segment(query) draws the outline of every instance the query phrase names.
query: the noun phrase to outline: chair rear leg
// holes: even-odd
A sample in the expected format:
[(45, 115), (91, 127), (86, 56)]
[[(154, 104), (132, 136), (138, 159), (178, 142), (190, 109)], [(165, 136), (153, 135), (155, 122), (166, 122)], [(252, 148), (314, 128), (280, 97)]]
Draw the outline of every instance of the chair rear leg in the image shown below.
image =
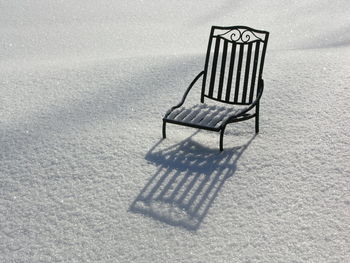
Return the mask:
[(167, 122), (163, 121), (162, 132), (163, 139), (167, 138), (166, 137), (166, 123)]
[(255, 123), (255, 130), (256, 134), (259, 133), (259, 102), (256, 106), (256, 110)]

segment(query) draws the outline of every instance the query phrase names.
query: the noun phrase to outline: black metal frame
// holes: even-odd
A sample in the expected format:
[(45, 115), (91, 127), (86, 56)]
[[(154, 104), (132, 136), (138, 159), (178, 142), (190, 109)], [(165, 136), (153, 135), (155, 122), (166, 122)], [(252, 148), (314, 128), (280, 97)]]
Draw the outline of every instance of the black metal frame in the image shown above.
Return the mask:
[[(162, 134), (164, 139), (166, 136), (166, 123), (171, 123), (196, 128), (219, 132), (220, 132), (220, 151), (223, 151), (223, 142), (224, 132), (227, 125), (228, 124), (247, 120), (255, 117), (255, 132), (259, 133), (259, 119), (260, 101), (264, 88), (264, 81), (262, 76), (267, 44), (269, 36), (269, 32), (255, 29), (244, 26), (233, 26), (229, 27), (213, 26), (212, 25), (208, 46), (204, 70), (199, 73), (190, 84), (183, 96), (181, 101), (175, 106), (170, 109), (165, 115), (163, 119)], [(254, 101), (252, 101), (252, 89), (251, 92), (249, 102), (238, 102), (235, 95), (235, 99), (233, 102), (228, 99), (229, 95), (226, 94), (226, 99), (221, 98), (222, 81), (223, 77), (220, 77), (219, 98), (215, 98), (212, 96), (213, 90), (213, 74), (215, 74), (219, 45), (220, 41), (216, 42), (214, 54), (215, 67), (211, 76), (210, 90), (208, 95), (205, 95), (205, 91), (209, 60), (211, 47), (213, 38), (225, 39), (224, 46), (224, 59), (222, 59), (222, 65), (225, 66), (226, 60), (227, 43), (226, 41), (235, 43), (234, 49), (238, 45), (249, 45), (248, 48), (248, 57), (250, 57), (252, 49), (250, 44), (248, 44), (257, 42), (257, 47), (255, 50), (254, 59), (258, 57), (260, 41), (264, 43), (260, 60), (260, 67), (258, 73), (257, 95)], [(230, 116), (217, 128), (204, 126), (192, 123), (181, 122), (167, 118), (174, 109), (181, 107), (184, 103), (188, 94), (194, 85), (202, 76), (203, 78), (201, 96), (200, 102), (203, 103), (205, 98), (221, 102), (226, 104), (247, 105), (247, 107), (237, 113)], [(240, 48), (238, 67), (239, 75), (241, 69), (242, 63), (243, 49)], [(252, 84), (253, 86), (257, 68), (257, 62), (254, 61)], [(247, 93), (247, 87), (248, 78), (245, 74), (243, 93)], [(215, 30), (230, 30), (222, 34), (214, 35)], [(238, 95), (238, 89), (236, 85), (239, 85), (240, 77), (237, 73), (238, 80), (236, 79), (235, 91)], [(255, 106), (255, 113), (248, 113), (250, 112)], [(233, 65), (233, 61), (230, 61), (230, 70)], [(260, 38), (257, 34), (262, 34), (264, 39)], [(232, 78), (232, 73), (229, 73), (229, 79)], [(249, 73), (249, 65), (247, 67)]]

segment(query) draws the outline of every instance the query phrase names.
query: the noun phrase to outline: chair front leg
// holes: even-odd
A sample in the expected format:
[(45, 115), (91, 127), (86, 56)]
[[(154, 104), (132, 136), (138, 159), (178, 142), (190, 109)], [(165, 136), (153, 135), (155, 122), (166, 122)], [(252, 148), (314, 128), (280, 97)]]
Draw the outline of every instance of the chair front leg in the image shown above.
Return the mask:
[(257, 103), (256, 107), (255, 120), (255, 132), (258, 133), (259, 133), (259, 107), (260, 103)]
[(166, 137), (166, 121), (163, 121), (162, 132), (163, 139), (167, 138)]
[(223, 151), (223, 141), (224, 131), (226, 127), (225, 125), (221, 130), (220, 133), (220, 151)]

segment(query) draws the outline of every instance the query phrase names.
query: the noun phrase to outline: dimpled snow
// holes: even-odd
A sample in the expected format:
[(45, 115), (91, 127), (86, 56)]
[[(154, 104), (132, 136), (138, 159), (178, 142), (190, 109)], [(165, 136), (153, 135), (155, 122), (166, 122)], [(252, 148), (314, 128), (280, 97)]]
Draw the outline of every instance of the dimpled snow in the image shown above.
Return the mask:
[[(350, 262), (350, 117), (350, 68), (349, 1), (200, 1), (141, 1), (79, 0), (74, 1), (13, 0), (1, 1), (0, 18), (0, 262), (287, 262)], [(211, 25), (224, 26), (242, 25), (270, 32), (264, 67), (264, 91), (260, 103), (260, 132), (255, 136), (254, 119), (228, 125), (225, 131), (224, 152), (218, 150), (219, 134), (168, 123), (166, 139), (162, 140), (162, 119), (168, 109), (177, 104), (194, 77), (203, 70)], [(172, 118), (187, 118), (215, 128), (225, 119), (225, 111), (234, 112), (240, 108), (223, 108), (207, 104), (199, 105), (201, 86), (196, 84), (189, 94), (188, 101)]]

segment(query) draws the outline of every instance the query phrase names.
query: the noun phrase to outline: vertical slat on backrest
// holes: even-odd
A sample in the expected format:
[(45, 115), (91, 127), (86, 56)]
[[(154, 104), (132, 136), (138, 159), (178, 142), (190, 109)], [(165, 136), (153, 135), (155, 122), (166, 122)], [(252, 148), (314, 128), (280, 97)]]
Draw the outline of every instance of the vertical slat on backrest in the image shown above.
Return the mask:
[(256, 77), (257, 67), (259, 59), (259, 52), (260, 42), (256, 42), (255, 47), (253, 67), (251, 82), (251, 85), (249, 97), (249, 103), (252, 103), (254, 94), (254, 92)]
[(252, 49), (252, 43), (249, 43), (248, 45), (248, 49), (246, 58), (246, 62), (245, 73), (243, 86), (242, 103), (246, 103), (246, 97), (247, 93), (248, 85), (249, 76), (250, 64)]
[(239, 55), (237, 69), (236, 81), (235, 90), (234, 99), (234, 103), (236, 103), (238, 102), (238, 98), (240, 82), (241, 73), (242, 63), (243, 59), (244, 45), (240, 45)]
[(218, 91), (218, 99), (221, 100), (222, 95), (223, 81), (224, 83), (225, 70), (226, 62), (227, 52), (228, 42), (226, 41), (224, 41), (223, 52), (222, 54), (221, 67), (220, 77)]
[(213, 35), (214, 31), (214, 27), (212, 27), (211, 30), (209, 39), (208, 46), (205, 63), (204, 74), (202, 84), (201, 100), (202, 104), (204, 102), (204, 98), (206, 90), (207, 82), (208, 68), (210, 56), (210, 52), (212, 44)]
[(232, 84), (232, 80), (234, 69), (234, 63), (235, 59), (236, 49), (237, 44), (236, 43), (232, 43), (231, 55), (230, 59), (229, 72), (227, 84), (226, 97), (225, 99), (227, 103), (228, 102), (230, 101), (230, 96)]
[(261, 45), (263, 45), (263, 49), (261, 57), (260, 65), (259, 74), (259, 78), (263, 77), (262, 76), (263, 69), (265, 57), (266, 51), (266, 47), (269, 35), (267, 32), (265, 39), (265, 42)]
[(214, 54), (212, 65), (211, 77), (210, 82), (209, 91), (208, 96), (211, 97), (213, 96), (213, 92), (215, 83), (215, 79), (216, 73), (217, 63), (219, 51), (220, 43), (220, 38), (216, 38), (216, 40)]

